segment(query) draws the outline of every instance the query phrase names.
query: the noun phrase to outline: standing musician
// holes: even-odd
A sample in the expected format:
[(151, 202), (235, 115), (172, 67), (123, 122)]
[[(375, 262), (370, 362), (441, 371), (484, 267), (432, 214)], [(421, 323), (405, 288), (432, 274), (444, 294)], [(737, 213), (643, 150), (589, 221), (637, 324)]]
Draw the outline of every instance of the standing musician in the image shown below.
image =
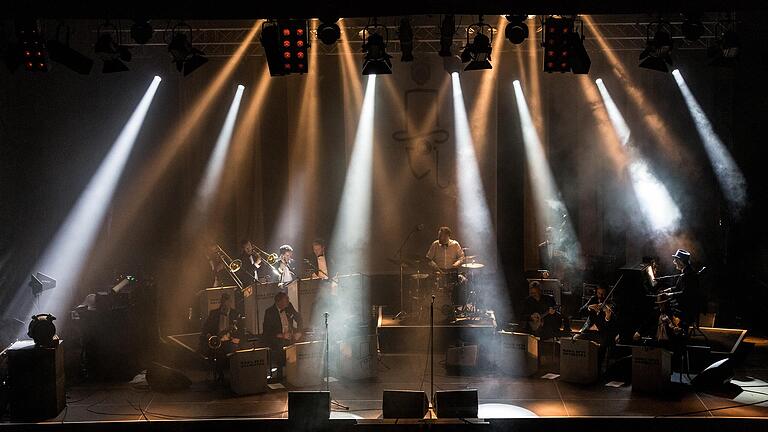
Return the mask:
[(219, 256), (218, 245), (214, 243), (210, 243), (207, 247), (205, 255), (208, 267), (210, 271), (207, 281), (208, 286), (215, 287), (223, 286), (231, 280), (225, 267), (223, 262)]
[(325, 240), (319, 238), (314, 240), (312, 245), (313, 253), (312, 258), (304, 261), (309, 265), (310, 278), (315, 279), (319, 279), (330, 282), (331, 288), (331, 293), (335, 295), (338, 284), (337, 283), (337, 275), (331, 276), (331, 270), (328, 268), (335, 268), (335, 263), (327, 254), (327, 245)]
[(562, 253), (556, 244), (553, 227), (549, 226), (545, 230), (545, 241), (538, 245), (539, 265), (539, 269), (544, 270), (554, 270), (555, 261)]
[(286, 360), (283, 348), (301, 339), (302, 320), (301, 316), (290, 302), (287, 294), (283, 292), (278, 292), (274, 298), (274, 304), (265, 310), (263, 322), (263, 339), (266, 345), (270, 348), (272, 363), (272, 367), (278, 368), (278, 375), (282, 375), (282, 369), (285, 365)]
[(296, 270), (293, 263), (293, 249), (290, 245), (286, 244), (279, 247), (279, 257), (275, 266), (279, 274), (279, 278), (278, 282), (281, 287), (285, 287), (291, 283), (296, 277)]
[(238, 275), (245, 286), (247, 286), (259, 280), (259, 271), (262, 265), (262, 258), (256, 251), (251, 241), (247, 239), (241, 240), (241, 252), (240, 259), (242, 263), (241, 268)]
[(672, 290), (672, 292), (676, 301), (683, 327), (688, 328), (686, 327), (698, 324), (699, 316), (703, 308), (703, 298), (700, 288), (698, 274), (691, 264), (691, 256), (690, 252), (679, 248), (673, 256), (673, 263), (675, 267), (680, 273), (675, 286)]
[(595, 293), (579, 311), (579, 315), (586, 318), (586, 322), (580, 330), (578, 338), (592, 340), (600, 344), (598, 355), (601, 360), (603, 359), (607, 350), (615, 341), (618, 331), (614, 317), (614, 312), (615, 306), (612, 300), (607, 299), (607, 289), (605, 285), (599, 284), (596, 289)]

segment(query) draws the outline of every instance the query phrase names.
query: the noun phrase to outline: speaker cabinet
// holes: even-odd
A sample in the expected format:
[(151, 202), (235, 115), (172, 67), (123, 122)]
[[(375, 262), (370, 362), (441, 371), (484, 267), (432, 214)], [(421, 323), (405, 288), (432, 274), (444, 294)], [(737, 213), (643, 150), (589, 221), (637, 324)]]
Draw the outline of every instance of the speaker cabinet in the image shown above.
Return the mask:
[(383, 395), (383, 403), (382, 410), (384, 419), (395, 419), (399, 418), (416, 419), (422, 419), (426, 415), (428, 408), (428, 401), (426, 392), (422, 391), (392, 390), (384, 390)]
[(8, 370), (10, 409), (10, 414), (13, 419), (34, 420), (41, 420), (56, 417), (66, 406), (63, 344), (61, 341), (52, 348), (36, 347), (30, 339), (14, 342), (7, 350), (8, 360)]
[(330, 393), (327, 391), (290, 391), (288, 394), (288, 418), (292, 425), (292, 429), (297, 430), (317, 430), (327, 424), (330, 418)]
[(478, 394), (476, 389), (470, 389), (466, 390), (437, 391), (435, 395), (435, 405), (436, 413), (438, 418), (477, 418), (478, 414)]

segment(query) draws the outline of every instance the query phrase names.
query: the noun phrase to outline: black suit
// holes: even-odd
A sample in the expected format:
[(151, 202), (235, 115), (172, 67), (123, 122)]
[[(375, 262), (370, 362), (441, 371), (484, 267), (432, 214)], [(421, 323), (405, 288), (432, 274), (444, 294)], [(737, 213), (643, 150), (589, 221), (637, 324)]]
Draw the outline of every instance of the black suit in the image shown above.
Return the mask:
[[(200, 339), (201, 349), (207, 350), (208, 338), (213, 335), (219, 335), (219, 328), (218, 328), (222, 312), (220, 308), (210, 311), (201, 331)], [(230, 327), (236, 321), (238, 317), (237, 313), (233, 308), (228, 311)], [(233, 337), (237, 337), (239, 335), (232, 335)]]
[[(241, 267), (237, 274), (244, 286), (248, 286), (256, 281), (255, 274), (261, 268), (251, 263), (251, 255), (243, 254), (239, 258), (242, 263)], [(256, 261), (256, 256), (254, 256), (254, 261)]]
[(322, 278), (333, 278), (334, 274), (333, 271), (335, 268), (335, 262), (327, 254), (322, 256), (325, 256), (327, 271), (327, 275), (320, 272), (319, 268), (318, 259), (316, 255), (312, 254), (311, 258), (307, 259), (310, 267), (307, 269), (307, 273), (310, 274), (315, 273)]
[(703, 309), (704, 303), (703, 296), (700, 289), (698, 274), (689, 263), (683, 270), (682, 276), (679, 277), (674, 289), (674, 291), (679, 293), (676, 298), (681, 320), (687, 325), (692, 325), (698, 321), (699, 315)]
[[(265, 310), (263, 322), (263, 331), (262, 338), (265, 344), (270, 348), (272, 361), (273, 365), (280, 367), (284, 366), (285, 362), (285, 357), (283, 347), (290, 345), (292, 341), (279, 338), (278, 335), (283, 333), (280, 315), (277, 306), (274, 304)], [(289, 326), (293, 326), (300, 331), (302, 328), (302, 320), (300, 315), (290, 302), (285, 311), (289, 322)]]

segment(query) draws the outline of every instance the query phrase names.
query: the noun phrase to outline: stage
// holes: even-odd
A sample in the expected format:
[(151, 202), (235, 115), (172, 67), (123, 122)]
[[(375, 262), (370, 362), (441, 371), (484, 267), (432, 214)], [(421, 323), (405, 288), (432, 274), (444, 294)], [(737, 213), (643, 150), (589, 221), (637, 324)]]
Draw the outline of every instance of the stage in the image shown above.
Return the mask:
[[(665, 416), (708, 417), (768, 417), (768, 409), (768, 370), (765, 365), (768, 357), (768, 343), (765, 339), (747, 338), (745, 342), (750, 351), (737, 370), (734, 383), (744, 387), (742, 393), (733, 398), (694, 392), (690, 387), (679, 385), (666, 397), (633, 392), (631, 385), (608, 387), (603, 380), (593, 385), (568, 384), (557, 379), (542, 379), (548, 371), (542, 370), (530, 377), (514, 378), (491, 372), (481, 372), (471, 376), (455, 376), (446, 373), (442, 356), (435, 357), (435, 390), (477, 389), (479, 397), (479, 417), (487, 419), (499, 418), (576, 417), (642, 417), (649, 418)], [(225, 384), (214, 384), (205, 369), (187, 367), (182, 370), (194, 383), (185, 391), (164, 393), (150, 390), (146, 385), (133, 385), (129, 383), (101, 383), (73, 385), (67, 389), (67, 408), (56, 418), (49, 419), (45, 423), (110, 422), (143, 422), (163, 420), (274, 419), (287, 419), (287, 396), (289, 390), (323, 390), (317, 387), (273, 389), (266, 393), (242, 397), (234, 395)], [(427, 357), (420, 354), (382, 354), (378, 363), (378, 378), (356, 381), (331, 379), (331, 396), (350, 410), (332, 410), (331, 419), (374, 420), (381, 419), (383, 390), (430, 390)], [(736, 408), (722, 409), (736, 405), (746, 405)], [(672, 381), (679, 379), (676, 373)]]

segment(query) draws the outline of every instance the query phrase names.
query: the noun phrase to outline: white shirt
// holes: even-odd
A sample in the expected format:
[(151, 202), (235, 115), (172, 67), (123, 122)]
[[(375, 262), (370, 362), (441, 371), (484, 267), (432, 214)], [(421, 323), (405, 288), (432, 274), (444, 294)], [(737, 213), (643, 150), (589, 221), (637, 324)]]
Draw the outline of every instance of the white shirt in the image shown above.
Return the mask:
[(279, 263), (279, 267), (281, 275), (280, 280), (280, 282), (284, 284), (284, 285), (290, 283), (294, 278), (292, 273), (289, 268), (282, 259)]
[(258, 266), (253, 256), (254, 255), (249, 255), (249, 258), (251, 263), (254, 267), (254, 272), (253, 274), (254, 280), (258, 281)]
[(282, 333), (286, 333), (289, 332), (290, 327), (290, 323), (285, 309), (279, 312), (279, 313), (282, 329)]
[(435, 240), (430, 247), (429, 251), (427, 253), (427, 257), (433, 260), (441, 270), (451, 269), (454, 263), (461, 258), (464, 257), (464, 253), (460, 245), (457, 241), (450, 239), (447, 245), (440, 244), (438, 240)]
[(317, 257), (318, 269), (318, 277), (322, 279), (327, 279), (329, 278), (328, 273), (328, 271), (326, 259), (324, 255)]

